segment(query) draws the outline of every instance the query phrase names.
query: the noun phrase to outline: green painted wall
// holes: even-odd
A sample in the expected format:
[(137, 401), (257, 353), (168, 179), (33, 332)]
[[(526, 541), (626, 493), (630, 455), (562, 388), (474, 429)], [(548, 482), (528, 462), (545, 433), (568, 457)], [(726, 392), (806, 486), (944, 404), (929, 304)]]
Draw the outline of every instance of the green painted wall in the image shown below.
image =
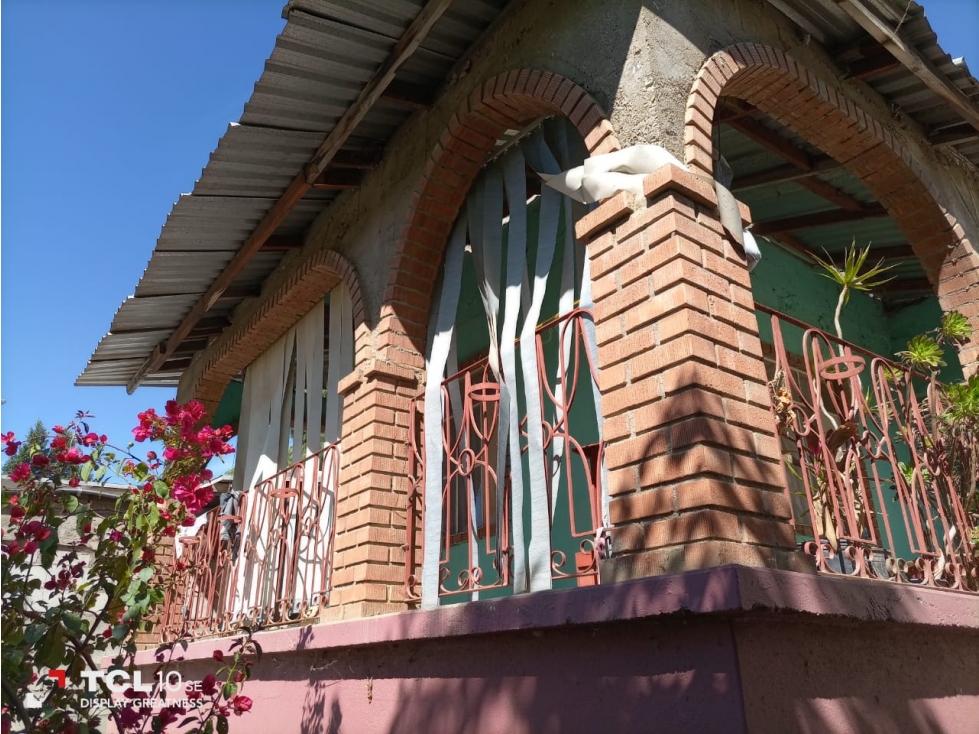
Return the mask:
[[(756, 301), (831, 333), (835, 333), (833, 317), (840, 289), (835, 283), (822, 275), (822, 269), (803, 262), (800, 258), (766, 242), (761, 242), (763, 258), (752, 274), (752, 287)], [(900, 310), (889, 313), (885, 311), (881, 302), (864, 293), (854, 293), (843, 309), (840, 321), (844, 339), (882, 356), (894, 358), (895, 352), (902, 350), (911, 337), (934, 328), (940, 323), (942, 313), (936, 298), (930, 297)], [(909, 540), (909, 534), (893, 489), (887, 482), (891, 475), (890, 464), (879, 460), (876, 465), (882, 481), (883, 511), (889, 521), (895, 554), (904, 558), (912, 557)], [(943, 381), (961, 380), (962, 371), (954, 349), (946, 349), (945, 359), (948, 365), (939, 375)], [(784, 324), (782, 331), (788, 351), (800, 355), (802, 330)], [(772, 344), (771, 316), (758, 313), (759, 328), (762, 342)], [(895, 434), (899, 461), (906, 461), (909, 454)], [(797, 513), (801, 503), (794, 502)], [(865, 380), (864, 389), (869, 389), (869, 383)]]

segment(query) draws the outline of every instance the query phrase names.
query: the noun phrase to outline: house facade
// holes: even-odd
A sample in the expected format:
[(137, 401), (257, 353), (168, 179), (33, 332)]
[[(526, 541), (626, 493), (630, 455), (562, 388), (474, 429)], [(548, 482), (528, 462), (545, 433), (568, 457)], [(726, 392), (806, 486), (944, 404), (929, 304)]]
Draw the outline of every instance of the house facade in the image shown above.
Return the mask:
[[(155, 637), (190, 636), (186, 679), (240, 626), (257, 627), (265, 655), (247, 688), (256, 705), (235, 731), (834, 731), (970, 731), (979, 717), (979, 664), (969, 651), (979, 637), (979, 576), (969, 466), (936, 431), (948, 399), (932, 379), (891, 361), (912, 336), (937, 328), (952, 311), (979, 333), (979, 82), (941, 50), (919, 5), (889, 0), (708, 0), (684, 2), (444, 0), (363, 3), (293, 0), (283, 10), (287, 21), (239, 123), (228, 128), (191, 194), (181, 197), (166, 222), (146, 272), (79, 379), (80, 384), (177, 385), (179, 399), (202, 399), (213, 421), (239, 427), (234, 491), (176, 551), (179, 578)], [(854, 243), (888, 268), (886, 276), (844, 295), (812, 256), (842, 263)], [(979, 368), (979, 336), (947, 343), (941, 379), (959, 383)]]

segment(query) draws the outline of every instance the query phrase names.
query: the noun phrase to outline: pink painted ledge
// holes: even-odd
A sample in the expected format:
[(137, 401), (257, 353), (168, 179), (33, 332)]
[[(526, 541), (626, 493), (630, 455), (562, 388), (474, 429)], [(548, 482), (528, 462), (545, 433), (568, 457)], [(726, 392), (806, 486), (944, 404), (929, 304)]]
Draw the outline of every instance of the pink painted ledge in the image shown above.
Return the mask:
[[(862, 622), (885, 622), (932, 627), (979, 629), (979, 594), (880, 581), (846, 578), (731, 565), (706, 570), (634, 580), (611, 585), (542, 592), (460, 604), (433, 610), (417, 610), (373, 617), (259, 632), (255, 637), (266, 654), (356, 647), (413, 640), (436, 639), (644, 619), (673, 614), (735, 614), (751, 612), (784, 612)], [(191, 643), (181, 658), (186, 661), (210, 658), (215, 650), (225, 648), (227, 638), (212, 638)], [(135, 663), (140, 666), (156, 664), (154, 650), (138, 652)]]

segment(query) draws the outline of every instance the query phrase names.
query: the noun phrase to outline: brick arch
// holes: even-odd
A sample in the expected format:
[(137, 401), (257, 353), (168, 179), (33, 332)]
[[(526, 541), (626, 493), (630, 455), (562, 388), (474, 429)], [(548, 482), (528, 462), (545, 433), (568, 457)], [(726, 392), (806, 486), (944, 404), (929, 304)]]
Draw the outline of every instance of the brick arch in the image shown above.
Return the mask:
[(295, 270), (286, 282), (265, 298), (256, 310), (240, 325), (223, 333), (213, 353), (201, 370), (192, 389), (193, 396), (205, 404), (208, 418), (212, 418), (229, 382), (268, 348), (317, 304), (342, 280), (350, 296), (353, 320), (355, 354), (361, 354), (370, 343), (371, 328), (359, 279), (354, 266), (336, 251), (319, 251), (310, 257)]
[(720, 96), (733, 96), (750, 103), (846, 166), (869, 188), (902, 230), (923, 266), (945, 312), (956, 308), (967, 315), (977, 337), (959, 352), (963, 367), (968, 374), (979, 368), (979, 309), (968, 289), (979, 285), (979, 257), (956, 218), (941, 204), (939, 192), (908, 149), (898, 142), (880, 123), (822, 79), (778, 49), (754, 43), (742, 43), (717, 52), (708, 59), (698, 73), (687, 101), (684, 132), (686, 163), (696, 172), (712, 175), (714, 115)]
[(494, 77), (479, 85), (450, 119), (427, 163), (409, 206), (408, 220), (403, 226), (384, 296), (378, 330), (377, 357), (416, 368), (424, 365), (423, 356), (431, 296), (448, 236), (469, 189), (501, 133), (509, 129), (520, 129), (537, 118), (550, 115), (564, 115), (575, 125), (591, 155), (616, 151), (620, 146), (604, 111), (584, 89), (562, 76), (540, 71), (514, 70)]

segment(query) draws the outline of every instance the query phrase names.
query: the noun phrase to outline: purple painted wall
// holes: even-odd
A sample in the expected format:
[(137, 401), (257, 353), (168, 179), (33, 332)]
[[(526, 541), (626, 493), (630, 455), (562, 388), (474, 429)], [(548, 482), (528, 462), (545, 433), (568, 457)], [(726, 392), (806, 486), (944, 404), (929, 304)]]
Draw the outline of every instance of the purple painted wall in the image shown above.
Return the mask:
[(803, 734), (835, 733), (886, 734), (897, 732), (964, 734), (979, 732), (979, 632), (868, 623), (860, 625), (831, 624), (791, 617), (764, 615), (739, 619), (735, 627), (749, 732), (762, 734), (792, 732)]
[[(975, 732), (979, 724), (979, 596), (946, 590), (742, 567), (726, 567), (626, 583), (482, 601), (453, 607), (258, 633), (266, 653), (243, 692), (254, 700), (253, 712), (233, 722), (233, 734), (368, 734), (448, 733), (517, 734), (545, 732), (799, 732), (817, 734), (863, 732)], [(216, 667), (210, 653), (227, 641), (204, 641), (192, 644), (179, 668), (185, 679), (199, 679)], [(141, 653), (138, 662), (154, 668), (152, 653)]]
[[(234, 734), (267, 734), (271, 732), (405, 734), (415, 732), (435, 734), (539, 734), (563, 732), (744, 732), (744, 718), (733, 642), (729, 623), (696, 622), (666, 625), (641, 621), (584, 628), (512, 633), (471, 638), (387, 644), (336, 651), (314, 651), (265, 657), (244, 692), (255, 700), (252, 713), (232, 722)], [(181, 667), (185, 677), (195, 678), (193, 665)]]

